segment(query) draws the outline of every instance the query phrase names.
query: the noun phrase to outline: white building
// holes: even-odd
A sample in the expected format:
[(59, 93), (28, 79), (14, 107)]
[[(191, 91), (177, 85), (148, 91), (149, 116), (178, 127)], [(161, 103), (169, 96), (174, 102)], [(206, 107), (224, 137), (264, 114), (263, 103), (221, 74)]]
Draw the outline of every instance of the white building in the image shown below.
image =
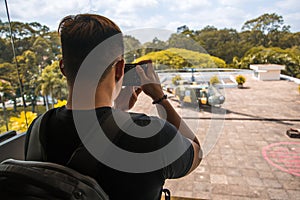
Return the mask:
[(280, 80), (280, 74), (281, 70), (285, 69), (285, 65), (271, 64), (251, 64), (250, 67), (250, 69), (254, 70), (254, 77), (260, 80)]

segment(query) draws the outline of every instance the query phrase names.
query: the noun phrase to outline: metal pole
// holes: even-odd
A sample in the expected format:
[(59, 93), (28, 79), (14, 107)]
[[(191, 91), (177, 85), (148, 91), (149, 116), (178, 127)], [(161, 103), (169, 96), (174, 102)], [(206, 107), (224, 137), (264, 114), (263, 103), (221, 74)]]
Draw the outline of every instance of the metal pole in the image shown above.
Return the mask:
[(9, 11), (8, 7), (7, 0), (5, 0), (6, 11), (9, 25), (9, 28), (11, 41), (13, 53), (16, 65), (17, 76), (18, 78), (19, 83), (19, 87), (21, 95), (23, 102), (23, 108), (25, 115), (25, 120), (27, 128), (28, 128), (28, 122), (26, 114), (26, 105), (24, 96), (22, 80), (21, 80), (18, 66), (18, 62), (16, 56), (14, 40), (12, 32), (12, 30), (10, 18)]

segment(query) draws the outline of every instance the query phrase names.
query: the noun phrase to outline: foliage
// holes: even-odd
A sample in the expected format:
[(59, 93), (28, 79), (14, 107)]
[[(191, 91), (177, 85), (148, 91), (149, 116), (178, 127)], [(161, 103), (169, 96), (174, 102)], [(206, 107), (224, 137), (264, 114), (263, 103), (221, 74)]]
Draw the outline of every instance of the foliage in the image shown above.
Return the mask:
[[(23, 110), (18, 117), (11, 117), (9, 121), (10, 122), (9, 125), (11, 130), (14, 130), (18, 132), (25, 132), (27, 129), (26, 121), (25, 117), (25, 113)], [(30, 112), (26, 112), (27, 122), (28, 126), (37, 116), (37, 114), (35, 113)]]
[(249, 68), (250, 63), (251, 64), (281, 64), (286, 66), (286, 69), (282, 72), (290, 76), (300, 78), (300, 53), (299, 49), (295, 48), (291, 49), (287, 49), (283, 50), (283, 49), (277, 47), (267, 48), (261, 46), (259, 47), (254, 47), (247, 51), (245, 55), (238, 64), (240, 69), (241, 68)]
[(239, 44), (241, 40), (237, 31), (233, 29), (225, 29), (219, 30), (215, 28), (211, 27), (207, 27), (202, 30), (198, 31), (195, 32), (195, 37), (194, 35), (195, 40), (199, 41), (199, 42), (206, 51), (210, 54), (220, 58), (226, 61), (226, 63), (230, 63), (231, 62), (233, 57), (235, 56), (242, 57), (243, 53), (244, 52), (239, 50), (241, 50), (241, 45)]
[(241, 75), (237, 75), (235, 78), (236, 82), (239, 84), (243, 84), (247, 81), (246, 80), (245, 76)]
[[(7, 107), (6, 109), (6, 113), (9, 125), (9, 128), (11, 128), (11, 126), (9, 120), (12, 117), (19, 117), (21, 112), (25, 110), (24, 109), (23, 107), (17, 107), (15, 111), (13, 107)], [(4, 117), (4, 110), (2, 109), (0, 109), (0, 134), (7, 131), (6, 130), (6, 129)], [(44, 113), (46, 111), (46, 107), (43, 105), (37, 105), (36, 107), (36, 111), (37, 115)], [(26, 112), (32, 111), (32, 107), (28, 106), (25, 109)], [(25, 124), (25, 121), (24, 122)]]
[(67, 101), (65, 100), (58, 100), (56, 104), (54, 104), (54, 108), (62, 107), (63, 106), (67, 104)]
[(217, 75), (215, 75), (211, 77), (210, 80), (210, 84), (212, 84), (212, 85), (220, 83), (220, 81)]
[(33, 95), (33, 92), (32, 87), (36, 82), (38, 78), (39, 69), (38, 67), (36, 54), (33, 52), (29, 50), (27, 50), (23, 52), (22, 55), (17, 56), (18, 63), (19, 67), (18, 68), (21, 80), (21, 81), (23, 84), (24, 88), (21, 89), (23, 89), (25, 94), (29, 95)]
[(195, 40), (190, 32), (184, 32), (181, 34), (172, 34), (169, 39), (168, 42), (168, 48), (176, 48), (189, 50), (203, 53), (207, 53), (206, 52), (203, 48), (199, 42), (200, 41)]
[[(200, 45), (209, 54), (225, 60), (229, 67), (232, 67), (234, 56), (241, 60), (245, 53), (252, 48), (260, 46), (267, 47), (278, 47), (282, 49), (292, 48), (296, 46), (300, 46), (300, 32), (296, 33), (289, 33), (289, 25), (285, 25), (282, 16), (273, 13), (271, 14), (264, 14), (257, 18), (246, 21), (241, 32), (240, 33), (233, 29), (218, 29), (212, 26), (208, 26), (200, 30), (192, 31), (194, 30), (189, 30), (182, 33), (176, 37), (178, 44), (182, 43), (184, 39), (188, 36), (194, 40), (194, 43)], [(187, 48), (183, 44), (181, 48)], [(188, 47), (193, 50), (195, 49)], [(170, 39), (168, 41), (170, 44)]]
[(136, 57), (138, 57), (140, 56), (141, 44), (138, 40), (133, 37), (129, 35), (125, 35), (124, 38), (124, 44), (125, 54), (124, 56), (127, 63), (130, 63), (134, 61)]
[(245, 22), (242, 28), (242, 30), (259, 31), (265, 33), (276, 31), (288, 31), (290, 27), (291, 26), (288, 26), (284, 25), (284, 21), (282, 16), (280, 16), (275, 13), (269, 14), (267, 13), (260, 16), (259, 17)]
[(300, 95), (300, 85), (298, 85), (298, 91)]
[(147, 42), (142, 45), (142, 48), (140, 52), (140, 57), (141, 55), (145, 55), (151, 52), (155, 52), (167, 49), (168, 48), (168, 44), (165, 42), (160, 40), (156, 37), (151, 41), (153, 42)]
[(219, 58), (206, 54), (193, 51), (184, 49), (173, 48), (169, 48), (171, 49), (168, 49), (156, 52), (152, 52), (145, 55), (135, 60), (138, 62), (142, 60), (152, 60), (156, 69), (171, 69), (194, 68), (221, 68), (226, 66), (226, 65), (225, 61)]
[(5, 100), (1, 98), (5, 98), (13, 94), (13, 90), (11, 86), (10, 82), (6, 81), (2, 79), (0, 79), (0, 92), (4, 93), (0, 96), (0, 100), (2, 101)]
[(177, 75), (172, 78), (172, 82), (175, 86), (177, 83), (177, 81), (182, 80), (182, 77), (179, 75)]
[(60, 71), (59, 66), (59, 62), (55, 60), (52, 64), (47, 66), (42, 72), (41, 77), (39, 77), (39, 84), (37, 88), (37, 92), (41, 91), (42, 95), (46, 96), (50, 95), (52, 98), (61, 99), (65, 99), (67, 94), (67, 88), (66, 79)]

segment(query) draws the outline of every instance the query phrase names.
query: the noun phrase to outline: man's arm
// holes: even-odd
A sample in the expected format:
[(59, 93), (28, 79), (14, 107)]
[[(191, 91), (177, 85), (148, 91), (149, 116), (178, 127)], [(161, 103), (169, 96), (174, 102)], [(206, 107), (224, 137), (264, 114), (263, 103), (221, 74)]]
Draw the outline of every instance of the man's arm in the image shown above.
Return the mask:
[[(183, 136), (189, 139), (193, 147), (194, 153), (193, 163), (188, 173), (192, 171), (198, 166), (201, 161), (202, 157), (202, 151), (200, 147), (200, 144), (197, 138), (193, 132), (182, 119), (167, 99), (162, 99), (157, 106), (158, 112), (161, 118), (165, 118), (167, 121), (175, 126)], [(137, 66), (137, 71), (141, 78), (142, 83), (141, 87), (145, 94), (149, 96), (155, 101), (156, 101), (164, 96), (164, 94), (160, 84), (159, 79), (153, 68), (151, 62), (148, 65), (147, 75), (145, 74), (143, 69), (139, 66)]]
[(114, 104), (114, 108), (121, 110), (126, 111), (130, 110), (135, 104), (137, 100), (138, 95), (142, 92), (141, 88), (135, 88), (132, 86), (127, 86), (123, 88), (122, 89), (119, 94), (117, 98), (115, 99)]
[(165, 99), (161, 101), (161, 102), (157, 107), (158, 112), (160, 116), (160, 117), (165, 118), (164, 113), (166, 113), (166, 120), (175, 126), (183, 136), (190, 140), (192, 145), (193, 145), (194, 153), (193, 163), (188, 173), (192, 172), (200, 163), (202, 159), (202, 151), (200, 147), (200, 144), (197, 138), (193, 132), (188, 126), (182, 118), (181, 118), (173, 107), (167, 99)]

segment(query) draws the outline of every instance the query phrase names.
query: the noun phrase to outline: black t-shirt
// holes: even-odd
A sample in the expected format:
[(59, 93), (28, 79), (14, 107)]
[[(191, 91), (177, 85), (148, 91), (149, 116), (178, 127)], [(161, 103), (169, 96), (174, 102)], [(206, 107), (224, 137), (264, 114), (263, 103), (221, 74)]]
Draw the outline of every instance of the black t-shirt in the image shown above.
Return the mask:
[[(166, 165), (152, 171), (140, 173), (126, 172), (122, 170), (111, 168), (110, 166), (98, 161), (94, 156), (89, 153), (83, 157), (80, 161), (70, 166), (81, 173), (95, 178), (96, 180), (112, 200), (126, 199), (137, 200), (153, 200), (160, 199), (162, 189), (165, 179), (178, 178), (186, 175), (192, 165), (194, 154), (193, 148), (190, 141), (181, 135), (173, 125), (157, 117), (150, 117), (143, 114), (131, 113), (132, 123), (126, 124), (126, 131), (117, 128), (116, 124), (110, 121), (104, 131), (108, 138), (112, 129), (118, 129), (117, 136), (112, 139), (113, 144), (120, 148), (130, 152), (139, 153), (146, 153), (156, 151), (168, 144), (176, 137), (176, 145), (180, 148), (186, 149), (175, 161), (170, 164), (167, 161), (168, 154), (161, 153), (156, 157), (157, 161), (162, 163), (166, 160)], [(52, 162), (64, 165), (67, 165), (75, 150), (83, 146), (74, 123), (72, 111), (63, 107), (55, 109), (42, 123), (41, 132), (43, 133), (42, 140), (48, 162)], [(141, 127), (146, 126), (151, 122), (154, 122), (155, 126), (161, 126), (158, 133), (150, 137), (136, 137), (126, 134), (130, 132), (136, 124)], [(96, 108), (96, 115), (100, 125), (105, 122), (105, 118), (109, 117), (113, 109), (109, 107)], [(112, 155), (110, 159), (115, 159)], [(139, 163), (142, 167), (144, 163)], [(30, 133), (31, 125), (28, 132)], [(139, 134), (144, 134), (144, 131)], [(156, 163), (156, 160), (151, 161)]]

